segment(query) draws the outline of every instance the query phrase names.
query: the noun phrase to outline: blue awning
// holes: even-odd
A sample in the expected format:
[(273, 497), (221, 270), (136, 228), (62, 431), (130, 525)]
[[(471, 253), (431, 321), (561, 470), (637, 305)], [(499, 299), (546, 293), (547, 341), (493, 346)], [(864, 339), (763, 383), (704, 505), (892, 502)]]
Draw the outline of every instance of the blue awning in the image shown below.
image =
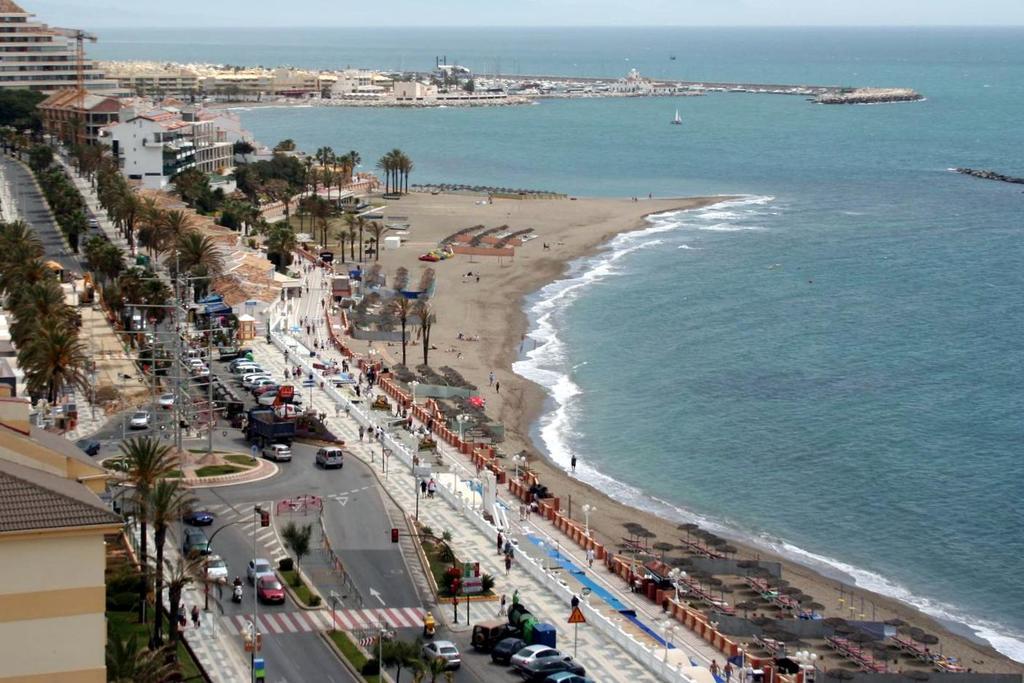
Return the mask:
[(198, 303), (203, 304), (209, 304), (220, 303), (224, 301), (222, 295), (216, 294), (211, 294), (198, 301)]
[(232, 310), (230, 306), (221, 302), (214, 302), (205, 306), (205, 315), (223, 315), (230, 314)]

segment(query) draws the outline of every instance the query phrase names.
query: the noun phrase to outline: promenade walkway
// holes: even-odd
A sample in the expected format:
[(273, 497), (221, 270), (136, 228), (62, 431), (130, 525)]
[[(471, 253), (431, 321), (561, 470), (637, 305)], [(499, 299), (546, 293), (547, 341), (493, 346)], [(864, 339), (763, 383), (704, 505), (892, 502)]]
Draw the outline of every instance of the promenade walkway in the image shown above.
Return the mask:
[[(262, 364), (277, 375), (299, 364), (305, 378), (313, 371), (316, 387), (303, 389), (308, 404), (327, 416), (328, 425), (356, 455), (375, 467), (385, 489), (412, 517), (419, 508), (419, 520), (436, 531), (452, 530), (454, 551), (462, 561), (480, 562), (482, 570), (497, 577), (496, 592), (510, 596), (518, 588), (523, 602), (542, 620), (555, 624), (560, 632), (560, 647), (572, 651), (571, 632), (567, 623), (571, 597), (590, 593), (584, 600), (585, 612), (610, 623), (602, 630), (587, 624), (579, 629), (579, 650), (582, 663), (595, 671), (616, 672), (614, 680), (650, 680), (652, 675), (669, 680), (686, 680), (663, 661), (670, 649), (674, 653), (667, 661), (681, 661), (701, 667), (724, 657), (699, 637), (669, 621), (659, 608), (621, 589), (622, 583), (598, 563), (588, 568), (585, 553), (550, 524), (539, 519), (519, 520), (518, 502), (499, 487), (496, 510), (500, 529), (516, 546), (516, 561), (507, 579), (502, 555), (497, 552), (495, 526), (484, 520), (481, 478), (465, 457), (442, 444), (438, 452), (443, 466), (434, 466), (434, 477), (439, 485), (439, 497), (417, 500), (419, 480), (413, 477), (407, 456), (416, 448), (412, 435), (404, 430), (387, 430), (383, 443), (359, 439), (358, 426), (386, 426), (387, 413), (366, 410), (374, 394), (357, 397), (351, 387), (335, 388), (313, 370), (311, 361), (341, 363), (342, 355), (325, 343), (328, 338), (321, 301), (327, 295), (328, 279), (319, 269), (302, 273), (307, 290), (301, 298), (277, 305), (273, 345), (259, 339), (253, 344)], [(472, 606), (488, 617), (497, 617), (497, 604), (479, 603)], [(441, 607), (442, 618), (452, 621), (451, 610)], [(289, 350), (287, 364), (281, 349)], [(395, 455), (384, 458), (384, 449)]]

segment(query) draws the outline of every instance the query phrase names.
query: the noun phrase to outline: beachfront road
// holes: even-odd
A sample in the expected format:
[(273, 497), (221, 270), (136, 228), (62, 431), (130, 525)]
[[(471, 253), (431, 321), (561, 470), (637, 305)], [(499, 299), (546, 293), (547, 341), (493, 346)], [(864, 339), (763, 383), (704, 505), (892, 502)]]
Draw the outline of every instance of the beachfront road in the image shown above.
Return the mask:
[[(15, 160), (3, 155), (0, 159), (9, 188), (11, 198), (17, 207), (19, 217), (31, 226), (42, 243), (46, 260), (52, 260), (61, 264), (66, 271), (80, 272), (81, 268), (75, 255), (68, 249), (58, 228), (54, 222), (44, 199), (36, 185), (30, 171)], [(86, 236), (82, 235), (83, 245)]]

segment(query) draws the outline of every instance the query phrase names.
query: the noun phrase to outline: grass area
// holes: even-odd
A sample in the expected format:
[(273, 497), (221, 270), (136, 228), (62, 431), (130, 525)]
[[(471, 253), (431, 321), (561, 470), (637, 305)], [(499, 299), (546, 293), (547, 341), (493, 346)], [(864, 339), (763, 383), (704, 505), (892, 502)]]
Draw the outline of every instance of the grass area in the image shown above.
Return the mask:
[(243, 471), (243, 468), (232, 465), (211, 465), (198, 468), (195, 473), (200, 478), (226, 475)]
[[(367, 659), (359, 650), (345, 631), (338, 630), (328, 631), (328, 635), (349, 662), (357, 671), (361, 671)], [(368, 683), (379, 683), (380, 677), (376, 675), (363, 676)]]
[(234, 454), (224, 456), (226, 461), (248, 468), (254, 467), (256, 463), (254, 459), (248, 455)]
[[(143, 647), (147, 647), (152, 630), (152, 623), (140, 624), (137, 620), (137, 611), (127, 612), (107, 611), (107, 617), (114, 630), (120, 637), (125, 638), (133, 635)], [(177, 657), (184, 680), (202, 680), (199, 668), (184, 645), (180, 641), (177, 646)], [(164, 633), (166, 638), (168, 623), (164, 618)]]
[(165, 475), (165, 478), (181, 478), (185, 475), (183, 473), (180, 469), (176, 469), (169, 472)]
[(301, 603), (306, 606), (316, 606), (310, 602), (320, 597), (314, 595), (299, 575), (295, 570), (279, 570), (281, 577), (295, 593)]
[(452, 563), (444, 561), (440, 557), (440, 544), (436, 544), (430, 540), (424, 539), (422, 542), (422, 546), (430, 567), (431, 572), (440, 593), (445, 595), (447, 592), (444, 588), (446, 580), (445, 572)]

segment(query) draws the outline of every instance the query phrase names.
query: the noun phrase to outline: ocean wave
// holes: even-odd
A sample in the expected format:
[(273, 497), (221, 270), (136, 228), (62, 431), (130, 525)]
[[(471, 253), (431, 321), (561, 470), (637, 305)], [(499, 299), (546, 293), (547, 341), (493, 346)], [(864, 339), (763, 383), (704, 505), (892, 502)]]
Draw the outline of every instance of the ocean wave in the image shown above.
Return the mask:
[(691, 246), (687, 244), (682, 244), (677, 246), (677, 249), (688, 250), (700, 250), (700, 248)]
[[(571, 380), (570, 372), (584, 363), (569, 367), (569, 355), (554, 319), (592, 284), (616, 274), (616, 262), (637, 250), (662, 244), (664, 240), (649, 237), (669, 231), (692, 228), (722, 232), (764, 229), (760, 227), (728, 224), (727, 220), (739, 221), (760, 213), (755, 207), (770, 203), (774, 197), (751, 196), (700, 209), (648, 216), (649, 227), (615, 237), (599, 255), (573, 263), (567, 278), (546, 285), (532, 297), (526, 311), (534, 323), (528, 335), (537, 345), (513, 364), (514, 372), (544, 387), (553, 401), (554, 406), (539, 419), (538, 428), (541, 443), (552, 461), (568, 470), (573, 454), (579, 456), (575, 475), (618, 501), (674, 521), (698, 523), (705, 528), (777, 553), (829, 576), (836, 576), (859, 587), (896, 599), (946, 623), (959, 625), (1013, 660), (1024, 661), (1024, 634), (1013, 633), (1003, 625), (966, 613), (952, 605), (917, 595), (904, 586), (879, 574), (799, 547), (783, 539), (745, 532), (728, 521), (706, 517), (651, 495), (602, 473), (574, 448), (578, 429), (574, 424), (573, 399), (581, 394), (582, 389)], [(683, 243), (677, 249), (696, 249)]]
[(732, 232), (755, 231), (763, 231), (767, 229), (762, 226), (750, 225), (742, 225), (726, 223), (716, 223), (716, 224), (705, 226), (697, 226), (698, 230), (718, 232)]

